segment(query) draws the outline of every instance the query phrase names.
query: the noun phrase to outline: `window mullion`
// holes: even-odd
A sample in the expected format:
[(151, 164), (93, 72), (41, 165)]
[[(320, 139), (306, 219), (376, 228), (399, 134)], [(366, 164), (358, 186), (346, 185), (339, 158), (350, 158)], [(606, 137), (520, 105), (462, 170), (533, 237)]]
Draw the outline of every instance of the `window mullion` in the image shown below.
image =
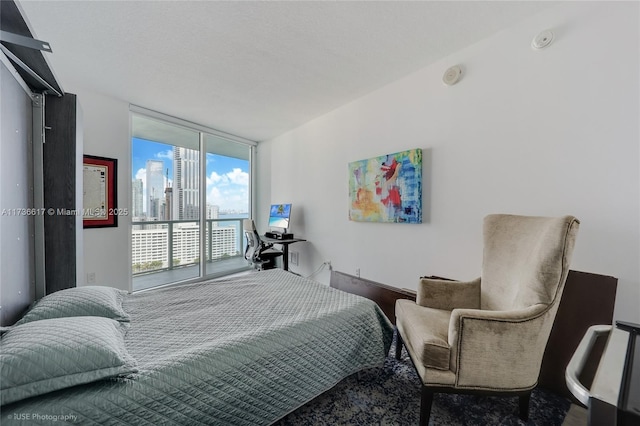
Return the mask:
[(206, 151), (204, 133), (199, 131), (199, 166), (198, 175), (200, 183), (199, 200), (199, 214), (200, 220), (199, 224), (200, 234), (199, 242), (200, 262), (200, 277), (204, 277), (206, 275), (207, 262), (206, 239), (207, 226), (206, 205)]

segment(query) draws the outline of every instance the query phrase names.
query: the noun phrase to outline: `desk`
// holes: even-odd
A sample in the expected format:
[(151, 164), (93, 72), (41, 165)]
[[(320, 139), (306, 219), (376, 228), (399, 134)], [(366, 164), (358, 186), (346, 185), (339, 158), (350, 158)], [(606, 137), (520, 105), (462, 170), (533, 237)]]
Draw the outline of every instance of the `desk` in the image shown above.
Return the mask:
[(307, 241), (301, 238), (281, 239), (277, 239), (266, 237), (265, 235), (261, 235), (260, 239), (261, 238), (264, 242), (269, 243), (282, 245), (283, 249), (282, 248), (283, 254), (283, 269), (288, 272), (289, 252), (288, 246), (293, 243)]

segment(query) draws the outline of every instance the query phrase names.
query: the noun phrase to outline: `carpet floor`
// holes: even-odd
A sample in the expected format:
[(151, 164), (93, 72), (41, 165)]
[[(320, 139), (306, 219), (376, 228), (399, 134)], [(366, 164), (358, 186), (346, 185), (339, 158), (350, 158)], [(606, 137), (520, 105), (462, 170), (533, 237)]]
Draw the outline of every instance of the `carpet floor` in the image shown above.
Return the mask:
[[(275, 426), (299, 426), (312, 425), (316, 426), (359, 425), (368, 426), (417, 425), (419, 419), (420, 381), (405, 350), (402, 359), (398, 361), (394, 358), (395, 340), (391, 350), (382, 367), (363, 371), (347, 378), (331, 389), (277, 422)], [(479, 425), (542, 425), (549, 426), (562, 424), (570, 405), (570, 400), (541, 389), (537, 389), (531, 394), (529, 420), (526, 424), (518, 418), (518, 397), (497, 397), (444, 394), (435, 394), (432, 407), (430, 425)]]

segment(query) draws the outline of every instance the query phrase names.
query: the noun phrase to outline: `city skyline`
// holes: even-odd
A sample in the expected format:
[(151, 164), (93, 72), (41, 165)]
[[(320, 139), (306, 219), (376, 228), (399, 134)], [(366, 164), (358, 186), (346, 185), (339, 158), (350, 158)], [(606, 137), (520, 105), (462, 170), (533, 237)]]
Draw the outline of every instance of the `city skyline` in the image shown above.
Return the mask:
[[(185, 167), (185, 162), (180, 159), (185, 157), (185, 149), (171, 145), (161, 143), (133, 137), (132, 144), (132, 179), (134, 190), (134, 199), (140, 196), (137, 180), (142, 182), (142, 211), (150, 217), (162, 217), (156, 205), (152, 213), (149, 208), (151, 198), (148, 189), (150, 184), (153, 188), (158, 185), (149, 182), (149, 162), (154, 165), (153, 169), (154, 181), (161, 179), (163, 188), (160, 199), (164, 202), (165, 198), (164, 189), (168, 187), (175, 188), (184, 188), (184, 173), (181, 169)], [(228, 212), (239, 213), (248, 213), (249, 161), (210, 153), (206, 154), (206, 200), (208, 205), (217, 205), (221, 214)], [(173, 188), (173, 208), (174, 216), (181, 208), (175, 205), (179, 202), (179, 196)], [(200, 163), (191, 159), (191, 170)], [(192, 184), (187, 187), (193, 195), (194, 189)], [(157, 169), (161, 169), (162, 178), (158, 178), (160, 174)], [(163, 163), (160, 168), (157, 163)]]

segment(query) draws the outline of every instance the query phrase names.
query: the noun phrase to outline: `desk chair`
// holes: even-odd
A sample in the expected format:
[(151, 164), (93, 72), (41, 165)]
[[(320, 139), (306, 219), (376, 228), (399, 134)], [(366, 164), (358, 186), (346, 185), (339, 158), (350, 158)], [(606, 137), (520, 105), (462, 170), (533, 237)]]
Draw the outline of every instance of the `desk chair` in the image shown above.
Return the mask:
[(272, 248), (273, 244), (266, 243), (262, 241), (259, 234), (256, 229), (254, 221), (246, 218), (243, 222), (243, 231), (245, 235), (247, 244), (244, 256), (247, 260), (253, 264), (256, 269), (261, 270), (271, 269), (275, 267), (275, 259), (278, 257), (283, 255), (283, 252)]

